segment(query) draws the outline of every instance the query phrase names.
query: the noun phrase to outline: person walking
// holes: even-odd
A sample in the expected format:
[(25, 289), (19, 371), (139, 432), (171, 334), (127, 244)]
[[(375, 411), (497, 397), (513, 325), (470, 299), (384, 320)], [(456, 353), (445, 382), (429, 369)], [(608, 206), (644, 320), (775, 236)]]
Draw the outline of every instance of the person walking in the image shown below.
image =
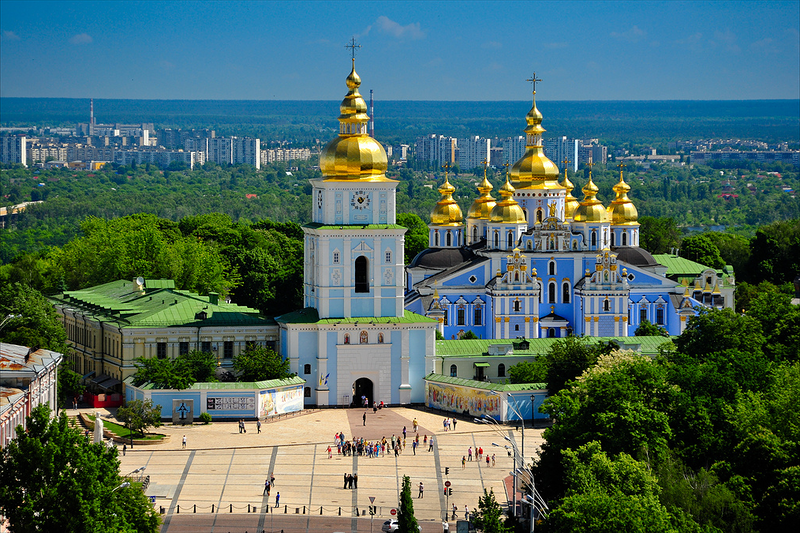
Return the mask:
[(276, 508), (279, 507), (280, 497), (280, 493), (278, 492), (276, 493), (275, 506)]
[(418, 498), (422, 498), (424, 493), (424, 486), (422, 481), (420, 481), (419, 484), (419, 491)]
[(462, 469), (465, 469), (466, 461), (466, 457), (464, 456), (462, 456)]
[(261, 429), (262, 425), (260, 419), (257, 419), (257, 431), (259, 435), (261, 433)]
[(465, 520), (469, 521), (469, 510), (468, 505), (465, 505)]
[(434, 443), (434, 436), (431, 436), (430, 440), (429, 441), (429, 447), (428, 452), (429, 452), (433, 451)]
[(125, 457), (127, 449), (127, 444), (124, 443), (123, 446), (123, 450), (122, 448), (123, 453), (123, 457)]
[(490, 456), (487, 454), (485, 458), (486, 462), (487, 469), (490, 465)]
[(457, 508), (456, 504), (453, 504), (452, 511), (452, 520), (456, 520), (457, 518)]
[(367, 425), (366, 424), (366, 411), (365, 411), (362, 416), (363, 426)]
[(456, 425), (457, 421), (454, 417), (452, 420), (452, 428), (454, 432), (456, 429)]
[(270, 476), (270, 482), (273, 487), (275, 484), (275, 478), (273, 473), (271, 473)]
[(468, 450), (468, 456), (467, 454), (468, 460), (468, 461), (472, 461), (472, 449), (470, 446)]
[(262, 495), (266, 495), (269, 496), (269, 479), (265, 479), (264, 488)]
[(332, 457), (332, 450), (331, 446), (328, 446), (327, 450), (328, 452), (329, 459), (333, 458)]
[(418, 421), (415, 417), (412, 422), (413, 427), (413, 431), (416, 433), (418, 430)]
[(413, 455), (416, 455), (417, 442), (416, 441), (412, 441), (412, 447)]
[(185, 449), (186, 447), (186, 443), (187, 441), (185, 433), (182, 438), (182, 449)]
[(493, 452), (491, 460), (493, 468), (494, 467), (496, 462), (496, 456)]
[(354, 473), (352, 477), (353, 483), (353, 488), (356, 489), (357, 489), (358, 483), (358, 477), (357, 473)]
[(403, 431), (402, 429), (403, 436), (404, 441), (406, 438), (407, 431), (406, 430), (406, 426), (403, 426)]

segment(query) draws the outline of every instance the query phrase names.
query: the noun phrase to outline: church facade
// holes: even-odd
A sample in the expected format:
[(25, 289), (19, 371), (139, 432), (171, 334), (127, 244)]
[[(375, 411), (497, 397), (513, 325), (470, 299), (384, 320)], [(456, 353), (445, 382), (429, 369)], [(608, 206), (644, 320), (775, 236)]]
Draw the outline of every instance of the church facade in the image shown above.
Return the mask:
[(639, 246), (638, 211), (627, 195), (630, 189), (620, 169), (620, 179), (613, 189), (616, 196), (606, 208), (597, 197), (598, 189), (590, 177), (583, 189), (583, 201), (578, 201), (571, 193), (574, 187), (566, 175), (567, 161), (561, 183), (558, 167), (544, 155), (542, 140), (542, 115), (537, 108), (534, 91), (533, 107), (526, 116), (526, 152), (507, 173), (497, 200), (485, 175), (465, 220), (452, 195), (455, 189), (446, 178), (439, 190), (442, 197), (433, 210), (429, 227), (429, 248), (421, 252), (406, 269), (405, 309), (435, 319), (445, 339), (459, 339), (469, 330), (482, 339), (557, 338), (569, 336), (630, 337), (644, 320), (664, 328), (671, 335), (679, 335), (699, 307), (732, 307), (735, 280), (730, 266), (721, 271), (701, 266), (692, 279), (667, 276), (668, 268)]
[(320, 156), (322, 178), (311, 180), (313, 199), (312, 223), (304, 225), (304, 309), (275, 318), (280, 327), (280, 353), (290, 361), (290, 369), (307, 382), (304, 401), (308, 405), (359, 405), (376, 402), (396, 404), (420, 403), (424, 401), (424, 376), (433, 370), (437, 321), (405, 309), (404, 227), (396, 224), (396, 181), (386, 177), (387, 157), (383, 147), (367, 133), (368, 118), (366, 103), (358, 91), (361, 81), (355, 70), (353, 59), (353, 68), (346, 81), (349, 90), (340, 107), (340, 133), (323, 150)]

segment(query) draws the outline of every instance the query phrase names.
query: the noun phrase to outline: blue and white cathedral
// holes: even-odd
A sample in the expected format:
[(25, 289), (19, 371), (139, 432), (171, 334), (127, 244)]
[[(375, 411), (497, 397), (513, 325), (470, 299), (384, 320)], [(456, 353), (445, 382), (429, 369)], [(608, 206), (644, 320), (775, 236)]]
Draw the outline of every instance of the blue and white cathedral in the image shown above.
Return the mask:
[(418, 254), (406, 269), (407, 285), (405, 309), (436, 319), (444, 339), (457, 339), (469, 330), (484, 339), (506, 339), (578, 336), (631, 337), (644, 319), (664, 328), (672, 335), (679, 335), (698, 306), (732, 307), (734, 290), (712, 269), (705, 269), (690, 288), (689, 279), (677, 280), (666, 276), (668, 268), (639, 246), (638, 212), (627, 194), (630, 189), (620, 170), (620, 180), (613, 188), (616, 196), (607, 208), (597, 198), (598, 189), (590, 177), (583, 189), (583, 200), (579, 202), (571, 193), (574, 187), (565, 172), (560, 183), (558, 167), (544, 155), (542, 115), (537, 108), (534, 91), (533, 105), (526, 117), (526, 152), (507, 174), (497, 199), (490, 194), (493, 188), (485, 176), (477, 188), (479, 193), (467, 213), (466, 222), (452, 195), (455, 190), (446, 177), (439, 191), (442, 197), (433, 210), (429, 227), (429, 248)]

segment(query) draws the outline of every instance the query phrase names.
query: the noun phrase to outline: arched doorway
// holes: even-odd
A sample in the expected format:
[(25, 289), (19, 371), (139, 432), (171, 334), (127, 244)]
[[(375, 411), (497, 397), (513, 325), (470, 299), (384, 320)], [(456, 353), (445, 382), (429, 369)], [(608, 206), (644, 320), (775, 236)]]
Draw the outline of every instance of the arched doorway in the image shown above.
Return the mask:
[(373, 390), (373, 382), (367, 378), (358, 378), (353, 385), (353, 400), (352, 405), (358, 407), (363, 406), (363, 401), (362, 396), (366, 398), (369, 406), (375, 400)]

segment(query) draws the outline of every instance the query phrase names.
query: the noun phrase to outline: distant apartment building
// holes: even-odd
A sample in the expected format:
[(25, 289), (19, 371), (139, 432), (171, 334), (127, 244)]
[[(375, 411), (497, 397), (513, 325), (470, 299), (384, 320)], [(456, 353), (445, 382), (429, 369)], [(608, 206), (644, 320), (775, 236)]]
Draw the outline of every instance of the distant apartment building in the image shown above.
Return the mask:
[(36, 163), (50, 161), (67, 161), (67, 146), (61, 143), (51, 143), (41, 144), (32, 140), (33, 141), (28, 148), (28, 160), (32, 163)]
[(578, 148), (578, 158), (577, 160), (578, 164), (586, 164), (590, 163), (599, 164), (605, 164), (608, 158), (607, 153), (607, 147), (602, 145), (592, 143), (590, 144), (581, 144)]
[(563, 172), (564, 161), (569, 160), (573, 171), (577, 170), (580, 163), (579, 147), (581, 143), (579, 140), (566, 137), (565, 135), (559, 137), (547, 138), (543, 139), (543, 148), (546, 156), (559, 167)]
[(140, 165), (149, 163), (157, 165), (161, 167), (167, 167), (174, 162), (182, 162), (187, 164), (190, 169), (194, 169), (195, 165), (202, 165), (206, 162), (204, 153), (195, 151), (189, 152), (181, 150), (173, 150), (151, 149), (149, 150), (115, 150), (113, 154), (113, 163), (120, 165), (128, 165), (135, 164)]
[(156, 134), (158, 141), (158, 145), (168, 149), (176, 149), (183, 148), (192, 151), (196, 151), (200, 149), (194, 147), (186, 148), (187, 140), (200, 141), (198, 144), (202, 144), (202, 141), (208, 139), (216, 137), (215, 131), (210, 129), (194, 129), (188, 130), (168, 128), (157, 130)]
[(18, 163), (27, 166), (27, 137), (24, 135), (5, 135), (0, 137), (0, 163)]
[(716, 151), (692, 151), (690, 157), (691, 164), (707, 164), (711, 161), (715, 160), (742, 161), (754, 161), (766, 163), (771, 163), (778, 162), (800, 166), (800, 151), (793, 150), (781, 151), (749, 151), (727, 150), (720, 150)]
[(311, 156), (311, 151), (307, 148), (292, 148), (290, 149), (278, 148), (261, 150), (261, 164), (264, 165), (276, 162), (285, 162), (295, 160), (308, 160)]
[(418, 138), (415, 143), (415, 156), (418, 161), (425, 161), (442, 165), (446, 163), (452, 164), (456, 162), (457, 145), (457, 139), (440, 135), (432, 134), (427, 136)]
[(112, 146), (95, 146), (91, 144), (69, 144), (67, 147), (67, 156), (65, 160), (70, 162), (77, 161), (105, 161), (110, 162), (114, 161), (115, 148)]
[(483, 165), (483, 162), (491, 162), (491, 140), (477, 136), (474, 136), (457, 140), (457, 161), (458, 165), (462, 171), (470, 170)]
[(228, 164), (249, 164), (260, 170), (261, 165), (260, 140), (256, 138), (224, 137), (208, 139), (208, 151), (207, 160), (221, 165)]
[(524, 155), (526, 148), (526, 136), (517, 136), (515, 137), (507, 137), (502, 140), (502, 157), (496, 160), (492, 159), (492, 164), (496, 166), (508, 164), (510, 167)]

